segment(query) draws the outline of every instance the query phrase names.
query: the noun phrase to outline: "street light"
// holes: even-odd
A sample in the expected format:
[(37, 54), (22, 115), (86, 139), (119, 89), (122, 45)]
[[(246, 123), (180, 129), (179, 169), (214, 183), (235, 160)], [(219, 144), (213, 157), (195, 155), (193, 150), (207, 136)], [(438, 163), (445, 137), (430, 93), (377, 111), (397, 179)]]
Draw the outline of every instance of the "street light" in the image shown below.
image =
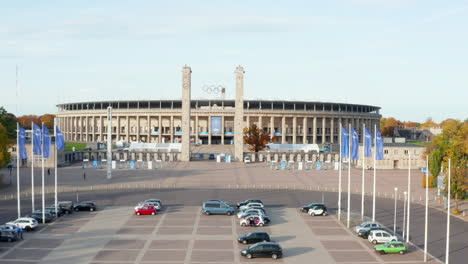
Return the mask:
[(396, 234), (396, 217), (397, 201), (397, 195), (398, 189), (396, 186), (394, 189), (395, 193), (394, 194), (394, 222), (393, 233)]
[(404, 195), (404, 208), (403, 213), (404, 211), (403, 218), (403, 225), (402, 238), (404, 241), (405, 236), (406, 218), (406, 210), (407, 194), (408, 194), (405, 190)]

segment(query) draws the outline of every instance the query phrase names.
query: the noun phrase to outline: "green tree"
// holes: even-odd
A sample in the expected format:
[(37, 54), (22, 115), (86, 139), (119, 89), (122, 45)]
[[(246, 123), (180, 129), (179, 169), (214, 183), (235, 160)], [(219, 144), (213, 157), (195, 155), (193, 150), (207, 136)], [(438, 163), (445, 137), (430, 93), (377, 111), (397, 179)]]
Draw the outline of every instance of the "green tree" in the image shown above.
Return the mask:
[(445, 175), (448, 175), (448, 161), (450, 158), (451, 164), (451, 191), (449, 195), (455, 200), (456, 205), (454, 211), (459, 212), (459, 203), (461, 199), (465, 199), (468, 188), (467, 164), (468, 160), (468, 123), (452, 119), (448, 119), (441, 124), (443, 128), (442, 133), (436, 136), (433, 140), (434, 148), (430, 153), (431, 160), (434, 164), (434, 172), (436, 172), (438, 167), (437, 164), (440, 163), (440, 166)]
[(9, 164), (11, 160), (11, 156), (9, 152), (8, 151), (9, 144), (8, 133), (5, 127), (0, 123), (0, 168), (4, 168), (5, 167)]
[(249, 145), (249, 150), (252, 151), (258, 152), (264, 150), (269, 141), (275, 138), (271, 139), (269, 135), (262, 132), (261, 129), (256, 126), (256, 124), (254, 124), (249, 128), (244, 128), (243, 132), (244, 136), (243, 138), (245, 143)]
[(8, 142), (13, 142), (16, 138), (16, 130), (17, 122), (16, 118), (13, 114), (9, 113), (2, 107), (0, 107), (0, 122), (6, 130), (7, 132)]

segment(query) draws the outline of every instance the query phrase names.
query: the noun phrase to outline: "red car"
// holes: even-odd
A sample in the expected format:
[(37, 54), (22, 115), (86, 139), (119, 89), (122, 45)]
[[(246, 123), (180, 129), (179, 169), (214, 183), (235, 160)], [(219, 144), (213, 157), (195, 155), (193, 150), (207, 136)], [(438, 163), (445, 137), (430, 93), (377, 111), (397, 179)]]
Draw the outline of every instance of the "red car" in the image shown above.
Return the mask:
[(154, 215), (156, 214), (156, 210), (154, 206), (150, 205), (145, 205), (145, 206), (138, 208), (135, 210), (135, 214), (138, 215)]

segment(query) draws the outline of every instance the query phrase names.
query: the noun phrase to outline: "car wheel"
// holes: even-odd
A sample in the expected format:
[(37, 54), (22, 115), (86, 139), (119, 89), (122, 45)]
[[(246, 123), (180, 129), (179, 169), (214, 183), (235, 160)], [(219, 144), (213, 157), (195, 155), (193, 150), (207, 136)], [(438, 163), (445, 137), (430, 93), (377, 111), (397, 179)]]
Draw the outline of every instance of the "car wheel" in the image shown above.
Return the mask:
[(372, 241), (373, 244), (377, 244), (377, 241), (375, 240)]
[(244, 240), (242, 242), (244, 245), (248, 243), (246, 242), (248, 241)]
[(244, 221), (241, 225), (244, 227), (246, 227), (246, 223)]
[(206, 215), (210, 215), (210, 212), (208, 211), (205, 212)]
[(315, 216), (315, 214), (316, 213), (312, 212), (311, 211), (310, 216)]
[(232, 214), (229, 210), (226, 214), (229, 216)]
[(252, 256), (251, 254), (247, 254), (246, 256), (249, 260), (250, 258), (251, 260)]
[(382, 255), (386, 254), (385, 253), (385, 251), (384, 252), (383, 250), (378, 252)]
[(155, 212), (150, 213), (153, 215), (155, 215)]
[(277, 259), (278, 258), (277, 254), (272, 254), (272, 259)]
[(30, 230), (31, 232), (31, 227), (30, 226), (26, 226), (25, 229), (25, 231), (29, 232)]
[(391, 241), (393, 242), (397, 240), (393, 239)]
[(79, 209), (77, 208), (75, 208), (74, 211), (79, 211)]
[(402, 250), (398, 253), (401, 255), (405, 254), (405, 252), (406, 251)]
[(8, 238), (8, 242), (13, 242), (11, 238)]
[(137, 215), (140, 215), (140, 212), (137, 212)]
[(89, 210), (90, 212), (94, 211), (94, 208), (90, 208)]
[(257, 226), (262, 227), (265, 225), (263, 223), (258, 223), (260, 224)]

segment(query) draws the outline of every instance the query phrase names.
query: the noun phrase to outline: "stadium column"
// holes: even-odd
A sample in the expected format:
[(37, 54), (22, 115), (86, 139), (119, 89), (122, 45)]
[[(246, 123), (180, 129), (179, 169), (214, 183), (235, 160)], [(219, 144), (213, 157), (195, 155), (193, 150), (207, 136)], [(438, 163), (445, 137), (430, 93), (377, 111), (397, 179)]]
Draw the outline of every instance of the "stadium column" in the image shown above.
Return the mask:
[(263, 132), (263, 127), (262, 120), (262, 116), (259, 115), (258, 118), (258, 127), (260, 130), (262, 134)]
[(320, 143), (324, 144), (326, 141), (326, 117), (322, 117), (322, 142)]
[(224, 145), (224, 115), (222, 115), (221, 118), (221, 145)]
[(89, 141), (89, 118), (87, 115), (85, 118), (85, 139), (82, 140), (84, 141)]
[(92, 117), (92, 141), (95, 142), (96, 142), (96, 117), (94, 114)]
[(211, 115), (208, 115), (208, 145), (211, 145), (211, 135), (212, 137), (211, 130)]
[(274, 128), (274, 116), (271, 116), (270, 119), (270, 137), (273, 138), (275, 136), (274, 131), (275, 133)]
[(313, 119), (313, 144), (317, 144), (317, 117), (314, 116)]
[(78, 125), (79, 131), (79, 141), (83, 141), (83, 116), (80, 116), (78, 120), (79, 120), (79, 127)]
[(245, 72), (242, 66), (238, 66), (235, 71), (236, 77), (236, 90), (235, 107), (234, 126), (234, 130), (235, 136), (234, 134), (235, 159), (238, 161), (243, 161), (243, 131), (244, 101), (243, 97), (244, 83), (244, 74)]
[(147, 143), (151, 143), (151, 118), (148, 114), (147, 119), (147, 137), (146, 141)]
[(303, 120), (303, 144), (307, 144), (307, 117), (304, 117)]
[(334, 143), (334, 120), (333, 116), (330, 120), (330, 142), (333, 143)]
[(162, 143), (162, 117), (160, 114), (158, 117), (158, 132), (159, 130), (158, 137), (158, 143)]
[(170, 130), (169, 128), (170, 136), (170, 142), (168, 143), (173, 143), (174, 141), (174, 118), (173, 114), (171, 114), (170, 119)]
[(103, 134), (104, 130), (103, 117), (101, 114), (100, 119), (100, 130), (99, 128), (100, 134), (100, 141), (103, 142), (104, 142)]
[(293, 132), (292, 144), (296, 144), (296, 141), (297, 137), (296, 139), (297, 129), (297, 118), (295, 115), (293, 118), (293, 129), (292, 134)]
[(195, 134), (195, 143), (198, 143), (199, 141), (199, 126), (198, 121), (199, 123), (199, 118), (197, 114), (195, 117), (195, 126), (194, 130)]
[(140, 140), (140, 116), (138, 115), (137, 114), (136, 130), (136, 135), (137, 133), (136, 140), (138, 143)]
[(127, 123), (126, 128), (126, 140), (129, 144), (130, 142), (130, 117), (128, 114), (126, 118)]
[(120, 140), (120, 116), (116, 116), (116, 124), (117, 122), (116, 129), (116, 142)]
[(281, 126), (282, 137), (281, 140), (281, 144), (285, 144), (286, 142), (286, 124), (285, 126), (286, 120), (285, 122), (286, 117), (284, 116), (282, 117)]
[(187, 66), (184, 66), (182, 72), (182, 77), (183, 81), (182, 86), (182, 116), (181, 120), (182, 124), (181, 126), (182, 132), (182, 138), (181, 161), (190, 161), (190, 118), (191, 96), (191, 68)]

